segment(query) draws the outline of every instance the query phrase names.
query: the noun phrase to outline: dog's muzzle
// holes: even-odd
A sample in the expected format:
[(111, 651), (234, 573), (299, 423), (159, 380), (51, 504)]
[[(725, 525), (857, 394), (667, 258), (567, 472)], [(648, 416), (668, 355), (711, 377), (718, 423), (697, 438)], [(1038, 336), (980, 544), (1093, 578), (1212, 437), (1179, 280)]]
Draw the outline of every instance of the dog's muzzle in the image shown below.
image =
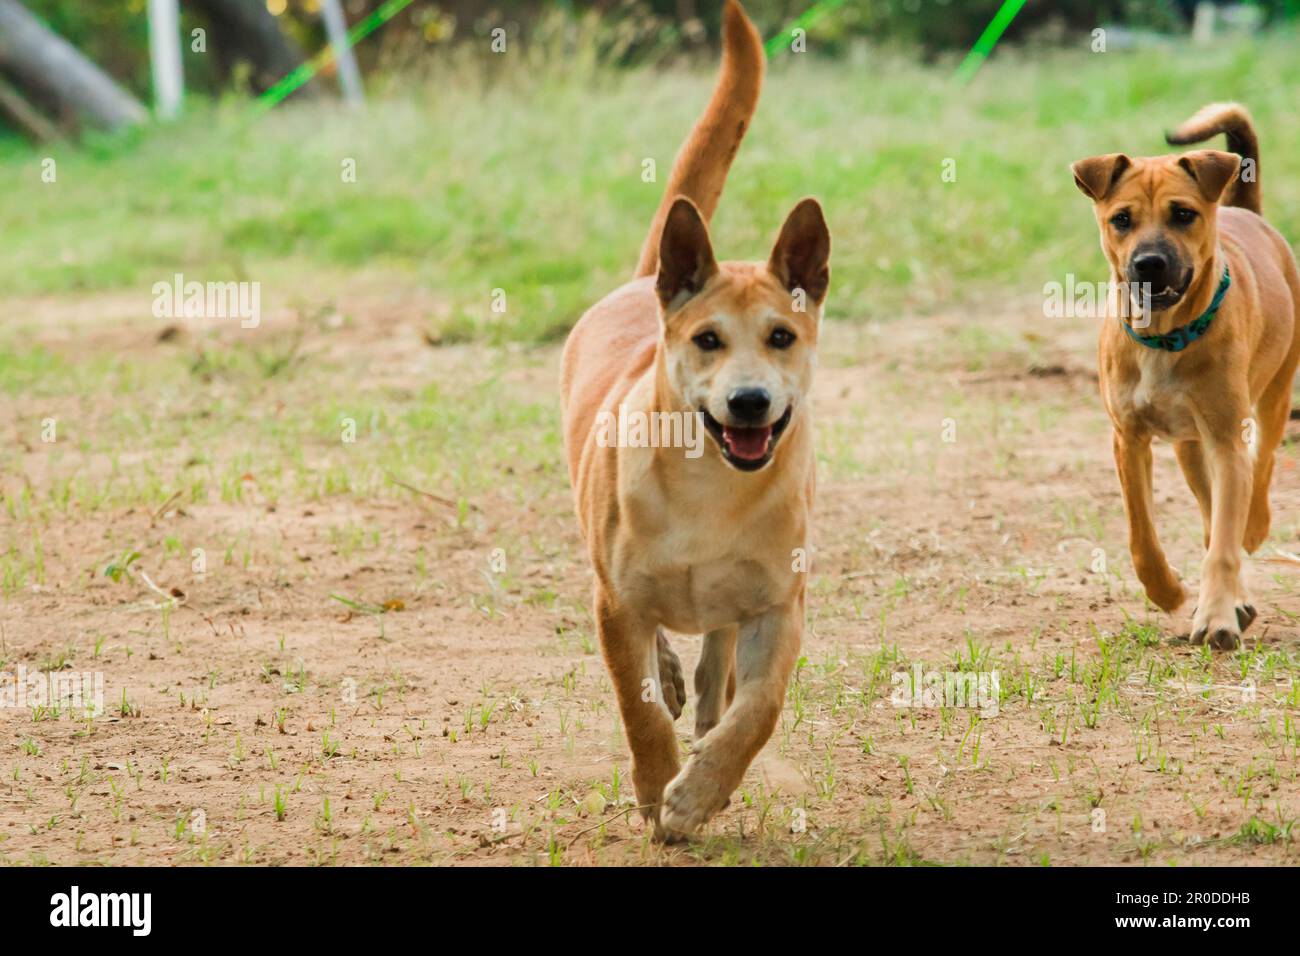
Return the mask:
[(722, 424), (705, 409), (700, 410), (707, 430), (717, 443), (725, 460), (732, 466), (742, 471), (755, 471), (761, 469), (771, 461), (777, 442), (792, 418), (793, 405), (789, 405), (779, 419), (769, 424), (759, 426), (742, 424)]
[(1181, 300), (1191, 282), (1192, 270), (1184, 268), (1175, 258), (1163, 249), (1135, 250), (1126, 270), (1130, 296), (1135, 306), (1144, 311), (1160, 311), (1173, 307)]

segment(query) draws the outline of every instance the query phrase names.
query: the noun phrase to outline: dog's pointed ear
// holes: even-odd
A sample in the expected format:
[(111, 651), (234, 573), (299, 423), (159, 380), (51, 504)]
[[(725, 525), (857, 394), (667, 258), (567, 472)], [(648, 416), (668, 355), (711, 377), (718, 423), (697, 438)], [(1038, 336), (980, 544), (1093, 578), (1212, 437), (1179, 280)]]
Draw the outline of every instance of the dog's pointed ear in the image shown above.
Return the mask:
[(795, 206), (785, 221), (769, 258), (768, 270), (788, 292), (802, 289), (813, 304), (820, 304), (825, 298), (829, 283), (830, 235), (821, 206), (815, 199), (806, 198)]
[(1117, 153), (1092, 157), (1077, 161), (1070, 166), (1078, 189), (1095, 202), (1103, 200), (1110, 192), (1124, 173), (1133, 164), (1128, 155)]
[(671, 311), (699, 292), (718, 271), (705, 223), (697, 208), (688, 198), (677, 197), (667, 214), (660, 239), (658, 272), (656, 282), (656, 290), (659, 300), (665, 311)]
[(1216, 203), (1225, 189), (1239, 173), (1242, 158), (1237, 154), (1214, 150), (1195, 150), (1180, 156), (1178, 163), (1196, 182), (1204, 198), (1211, 203)]

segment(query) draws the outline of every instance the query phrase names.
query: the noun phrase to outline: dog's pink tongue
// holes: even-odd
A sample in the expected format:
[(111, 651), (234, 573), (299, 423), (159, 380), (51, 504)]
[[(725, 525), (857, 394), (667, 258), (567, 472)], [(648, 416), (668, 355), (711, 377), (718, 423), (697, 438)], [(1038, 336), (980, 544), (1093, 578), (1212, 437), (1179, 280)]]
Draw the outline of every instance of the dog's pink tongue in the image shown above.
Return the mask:
[(724, 426), (723, 437), (732, 455), (743, 460), (758, 460), (766, 454), (772, 430), (770, 426), (759, 428), (749, 428)]

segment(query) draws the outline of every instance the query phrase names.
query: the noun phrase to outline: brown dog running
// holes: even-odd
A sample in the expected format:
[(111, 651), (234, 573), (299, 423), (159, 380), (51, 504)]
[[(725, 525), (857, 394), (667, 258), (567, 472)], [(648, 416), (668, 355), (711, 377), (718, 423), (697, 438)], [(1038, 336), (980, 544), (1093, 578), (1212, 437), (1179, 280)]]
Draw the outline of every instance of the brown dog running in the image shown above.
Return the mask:
[[(630, 746), (636, 797), (660, 840), (685, 838), (722, 808), (778, 722), (803, 627), (807, 537), (815, 467), (808, 399), (821, 313), (829, 282), (829, 235), (819, 204), (807, 198), (792, 210), (766, 263), (716, 262), (706, 226), (758, 99), (764, 64), (760, 37), (735, 0), (729, 0), (724, 13), (722, 70), (711, 101), (678, 154), (634, 279), (599, 302), (580, 319), (566, 343), (562, 369), (565, 440), (577, 512), (595, 572), (594, 618)], [(681, 668), (662, 629), (706, 634), (696, 675), (697, 709), (693, 752), (683, 768), (673, 724), (686, 699)]]
[(1242, 551), (1253, 552), (1269, 534), (1268, 491), (1275, 453), (1290, 415), (1292, 380), (1300, 353), (1300, 281), (1295, 258), (1285, 239), (1261, 218), (1257, 139), (1248, 113), (1236, 103), (1207, 106), (1166, 138), (1173, 145), (1196, 143), (1222, 133), (1231, 152), (1206, 150), (1149, 158), (1112, 154), (1081, 160), (1071, 166), (1078, 188), (1092, 199), (1114, 285), (1134, 291), (1132, 302), (1150, 314), (1150, 326), (1136, 331), (1129, 319), (1103, 322), (1099, 344), (1100, 390), (1114, 429), (1114, 453), (1128, 518), (1131, 555), (1137, 575), (1153, 603), (1170, 613), (1184, 602), (1184, 588), (1167, 562), (1153, 526), (1151, 441), (1154, 435), (1170, 441), (1202, 514), (1207, 551), (1191, 633), (1192, 643), (1233, 650), (1256, 614), (1243, 580)]

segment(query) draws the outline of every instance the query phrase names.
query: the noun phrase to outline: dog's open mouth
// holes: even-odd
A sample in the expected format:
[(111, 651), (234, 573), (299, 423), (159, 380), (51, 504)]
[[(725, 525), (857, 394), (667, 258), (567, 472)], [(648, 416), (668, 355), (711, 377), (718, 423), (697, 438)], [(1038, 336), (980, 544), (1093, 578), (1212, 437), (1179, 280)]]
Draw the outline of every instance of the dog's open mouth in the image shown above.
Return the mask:
[(1173, 307), (1182, 299), (1191, 282), (1190, 271), (1178, 288), (1168, 285), (1158, 290), (1145, 283), (1130, 283), (1133, 305), (1140, 311), (1159, 312)]
[(771, 460), (777, 441), (791, 420), (793, 408), (791, 404), (778, 420), (768, 426), (752, 427), (722, 424), (705, 409), (701, 409), (706, 428), (718, 444), (726, 461), (734, 467), (743, 471), (754, 471), (763, 467)]

